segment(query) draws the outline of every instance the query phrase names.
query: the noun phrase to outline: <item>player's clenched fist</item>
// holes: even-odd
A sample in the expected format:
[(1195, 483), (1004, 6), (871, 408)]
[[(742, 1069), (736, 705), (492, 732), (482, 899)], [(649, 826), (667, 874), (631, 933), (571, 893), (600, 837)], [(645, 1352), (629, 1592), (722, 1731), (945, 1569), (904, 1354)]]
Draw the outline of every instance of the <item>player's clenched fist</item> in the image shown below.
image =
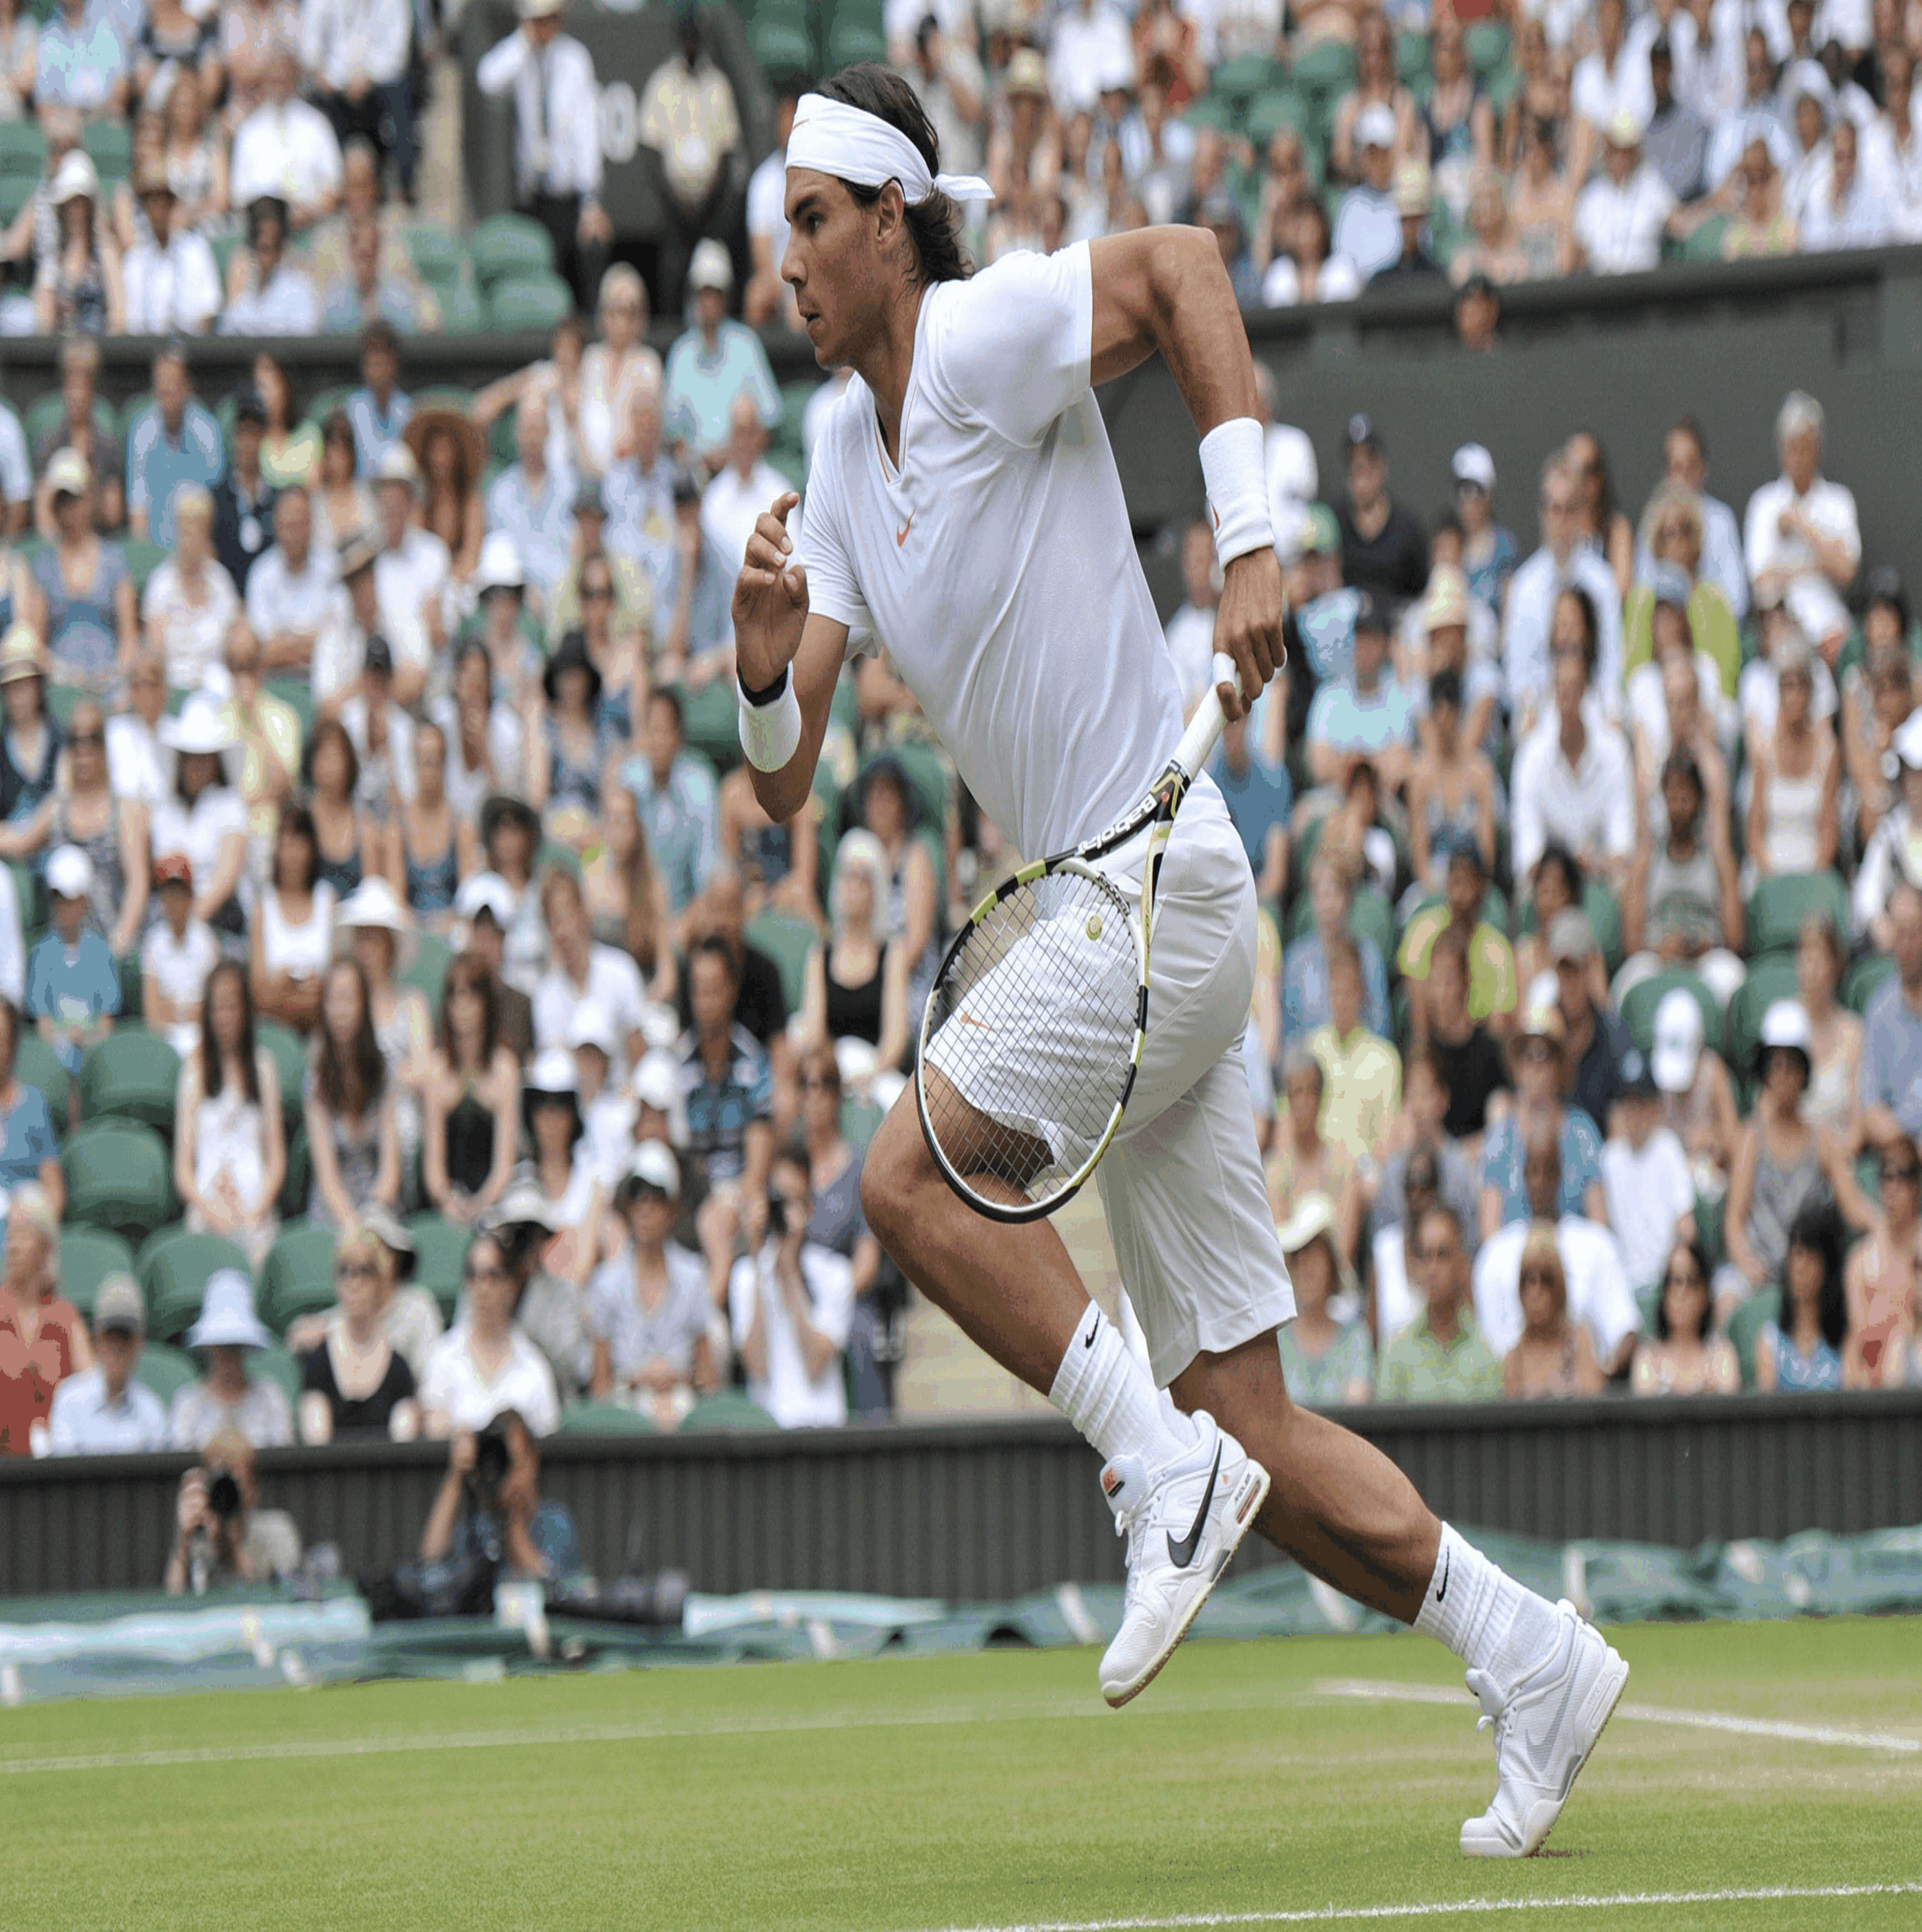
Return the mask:
[(793, 544), (786, 529), (787, 518), (800, 501), (797, 494), (788, 491), (760, 514), (749, 540), (732, 598), (737, 675), (743, 686), (752, 692), (774, 684), (798, 650), (809, 605), (805, 568), (793, 555)]
[(1272, 547), (1264, 546), (1233, 559), (1225, 568), (1215, 636), (1215, 650), (1233, 658), (1240, 672), (1242, 696), (1239, 698), (1227, 684), (1221, 687), (1224, 710), (1230, 718), (1242, 716), (1286, 660), (1283, 632), (1286, 599), (1278, 559)]

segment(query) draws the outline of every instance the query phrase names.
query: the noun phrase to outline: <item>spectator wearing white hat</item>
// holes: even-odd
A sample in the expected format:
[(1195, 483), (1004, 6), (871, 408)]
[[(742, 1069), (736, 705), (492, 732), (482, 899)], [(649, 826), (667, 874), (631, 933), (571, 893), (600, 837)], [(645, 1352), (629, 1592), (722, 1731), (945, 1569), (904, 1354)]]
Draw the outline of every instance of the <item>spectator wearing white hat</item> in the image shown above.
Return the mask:
[(1687, 988), (1677, 987), (1665, 994), (1656, 1009), (1649, 1061), (1651, 1073), (1662, 1097), (1662, 1124), (1675, 1132), (1690, 1160), (1699, 1193), (1711, 1197), (1725, 1189), (1742, 1128), (1732, 1079), (1719, 1053), (1704, 1044), (1704, 1028), (1701, 1006)]
[(77, 147), (61, 158), (47, 190), (54, 226), (37, 261), (34, 294), (36, 319), (43, 333), (74, 332), (89, 337), (125, 332), (125, 297), (120, 254), (103, 215), (99, 178), (91, 158)]
[(734, 272), (725, 245), (710, 236), (698, 243), (686, 273), (695, 322), (671, 347), (666, 364), (662, 410), (668, 440), (686, 458), (707, 461), (710, 470), (724, 459), (731, 406), (736, 395), (745, 392), (754, 399), (764, 426), (771, 428), (779, 422), (782, 407), (770, 368), (757, 334), (727, 315)]
[(629, 1085), (612, 1077), (621, 1056), (620, 1043), (611, 1018), (599, 1002), (590, 998), (582, 1001), (572, 1016), (566, 1031), (566, 1047), (573, 1055), (588, 1156), (606, 1196), (611, 1199), (630, 1161), (636, 1142), (634, 1130), (637, 1107)]
[(1450, 460), (1455, 508), (1463, 530), (1462, 566), (1470, 592), (1491, 610), (1500, 612), (1519, 559), (1514, 532), (1496, 522), (1492, 504), (1497, 476), (1491, 454), (1482, 443), (1468, 443), (1457, 448)]
[(1332, 239), (1333, 254), (1350, 262), (1365, 282), (1397, 260), (1403, 250), (1400, 208), (1391, 189), (1395, 165), (1396, 127), (1394, 110), (1378, 100), (1362, 108), (1355, 118), (1354, 134), (1359, 183), (1344, 197)]
[(239, 941), (246, 932), (241, 898), (248, 835), (248, 813), (237, 787), (238, 748), (212, 698), (199, 693), (190, 697), (178, 716), (162, 722), (161, 742), (175, 753), (174, 786), (153, 814), (152, 847), (156, 852), (184, 852), (191, 861), (195, 886), (194, 914), (214, 927), (224, 940)]
[(92, 1318), (95, 1364), (64, 1379), (56, 1388), (48, 1419), (47, 1452), (55, 1456), (160, 1453), (168, 1447), (167, 1413), (158, 1396), (135, 1378), (145, 1336), (145, 1306), (139, 1288), (131, 1275), (116, 1271), (103, 1279), (96, 1293)]
[(51, 930), (35, 946), (28, 962), (25, 1011), (71, 1076), (77, 1076), (86, 1050), (110, 1033), (122, 1007), (119, 972), (107, 939), (90, 923), (93, 865), (83, 850), (64, 844), (50, 854), (44, 873), (50, 896)]
[(422, 1144), (420, 1095), (428, 1077), (432, 1026), (425, 998), (418, 988), (402, 983), (397, 976), (410, 964), (419, 947), (417, 926), (385, 878), (377, 874), (367, 878), (336, 910), (334, 922), (336, 945), (359, 964), (368, 989), (372, 1028), (395, 1098), (395, 1126), (402, 1162), (410, 1162)]
[[(1303, 1197), (1278, 1233), (1298, 1302), (1296, 1316), (1279, 1330), (1277, 1337), (1286, 1380), (1292, 1399), (1311, 1407), (1320, 1408), (1372, 1400), (1374, 1385), (1374, 1358), (1367, 1323), (1351, 1316), (1345, 1321), (1329, 1309), (1347, 1284), (1337, 1250), (1335, 1214), (1326, 1195), (1312, 1192)], [(1384, 1329), (1384, 1341), (1394, 1331)]]
[(1896, 768), (1895, 800), (1869, 838), (1852, 886), (1851, 909), (1854, 937), (1868, 939), (1879, 951), (1889, 952), (1893, 933), (1888, 913), (1894, 891), (1902, 884), (1922, 886), (1922, 855), (1917, 851), (1916, 829), (1922, 826), (1922, 709), (1912, 712), (1893, 736), (1890, 757)]
[(370, 531), (354, 531), (346, 533), (326, 566), (332, 586), (311, 650), (309, 686), (317, 721), (337, 722), (340, 706), (355, 692), (363, 671), (368, 642), (376, 634), (383, 634), (376, 563), (380, 553), (379, 538)]
[(476, 873), (463, 882), (456, 897), (456, 914), (465, 927), (467, 950), (476, 953), (496, 980), (500, 1005), (500, 1037), (518, 1062), (524, 1063), (534, 1052), (530, 995), (503, 978), (506, 934), (518, 916), (518, 903), (512, 888), (497, 873), (490, 870)]
[(437, 1038), (425, 1087), (422, 1185), (429, 1205), (449, 1220), (464, 1225), (476, 1222), (501, 1198), (512, 1175), (520, 1126), (520, 1072), (515, 1054), (503, 1037), (501, 985), (482, 955), (469, 950), (450, 962), (442, 993)]
[[(1875, 1225), (1875, 1211), (1856, 1181), (1849, 1156), (1842, 1146), (1811, 1126), (1803, 1113), (1812, 1067), (1808, 1016), (1797, 1001), (1778, 999), (1764, 1012), (1755, 1053), (1757, 1106), (1743, 1126), (1734, 1162), (1723, 1221), (1728, 1259), (1716, 1271), (1713, 1286), (1719, 1320), (1725, 1325), (1733, 1310), (1763, 1286), (1782, 1281), (1792, 1224), (1807, 1210), (1833, 1206), (1851, 1226), (1866, 1230)], [(1922, 942), (1922, 910), (1918, 910), (1916, 932)]]
[(180, 1389), (173, 1400), (169, 1417), (170, 1443), (173, 1448), (199, 1453), (223, 1431), (233, 1430), (255, 1449), (285, 1446), (294, 1440), (293, 1418), (287, 1396), (276, 1382), (249, 1374), (249, 1356), (271, 1346), (274, 1338), (256, 1316), (252, 1282), (239, 1269), (221, 1269), (211, 1274), (205, 1286), (201, 1314), (185, 1339), (188, 1349), (206, 1353), (206, 1367), (200, 1379)]
[(573, 1054), (561, 1046), (539, 1053), (524, 1077), (521, 1113), (532, 1157), (495, 1212), (497, 1221), (519, 1219), (515, 1198), (517, 1191), (530, 1186), (550, 1234), (541, 1251), (541, 1266), (547, 1274), (578, 1292), (600, 1260), (605, 1194), (587, 1147)]
[[(1582, 262), (1593, 274), (1647, 272), (1659, 266), (1662, 238), (1677, 208), (1675, 198), (1658, 171), (1644, 160), (1641, 148), (1644, 120), (1630, 108), (1617, 108), (1603, 124), (1602, 169), (1578, 194), (1574, 212), (1573, 231)], [(1603, 0), (1619, 11), (1619, 0)]]
[(1400, 248), (1397, 257), (1377, 272), (1374, 280), (1386, 284), (1425, 278), (1440, 278), (1443, 272), (1428, 246), (1431, 203), (1431, 175), (1425, 163), (1413, 158), (1401, 162), (1396, 168), (1394, 185), (1395, 201), (1400, 221)]
[(49, 664), (32, 625), (23, 619), (14, 622), (0, 642), (0, 817), (16, 829), (5, 837), (9, 857), (26, 857), (37, 845), (24, 833), (46, 802), (56, 796), (62, 734), (46, 705)]
[(614, 1214), (626, 1232), (629, 1245), (598, 1269), (587, 1289), (587, 1330), (593, 1353), (589, 1392), (597, 1400), (614, 1400), (646, 1414), (663, 1431), (677, 1428), (698, 1396), (716, 1388), (719, 1378), (709, 1332), (712, 1312), (706, 1265), (699, 1256), (672, 1239), (680, 1191), (678, 1166), (671, 1150), (657, 1139), (647, 1139), (636, 1148), (614, 1192)]
[(152, 868), (152, 893), (161, 914), (149, 929), (140, 948), (143, 1022), (150, 1030), (161, 1034), (185, 1060), (197, 1048), (200, 1036), (201, 1006), (208, 977), (223, 955), (212, 928), (194, 916), (191, 862), (183, 852), (161, 854)]

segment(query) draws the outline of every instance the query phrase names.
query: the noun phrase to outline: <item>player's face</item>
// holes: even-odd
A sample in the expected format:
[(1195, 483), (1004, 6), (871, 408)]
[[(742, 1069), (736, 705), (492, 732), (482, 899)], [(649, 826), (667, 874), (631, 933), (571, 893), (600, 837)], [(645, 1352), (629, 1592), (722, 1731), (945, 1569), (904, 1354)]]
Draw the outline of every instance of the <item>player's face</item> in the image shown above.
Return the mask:
[(815, 171), (792, 168), (788, 172), (785, 208), (790, 225), (789, 242), (779, 268), (782, 278), (793, 287), (804, 328), (821, 367), (835, 368), (848, 363), (860, 340), (875, 324), (884, 298), (883, 261), (874, 226), (879, 204), (864, 207), (856, 202), (842, 182)]

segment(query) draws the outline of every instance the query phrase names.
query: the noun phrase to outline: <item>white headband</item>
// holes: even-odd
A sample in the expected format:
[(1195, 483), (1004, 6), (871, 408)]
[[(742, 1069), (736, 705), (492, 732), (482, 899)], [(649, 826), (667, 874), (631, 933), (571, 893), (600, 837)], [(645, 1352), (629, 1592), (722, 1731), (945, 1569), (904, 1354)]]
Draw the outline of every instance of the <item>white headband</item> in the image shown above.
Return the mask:
[(903, 133), (875, 115), (818, 94), (809, 93), (798, 101), (785, 154), (785, 166), (822, 172), (863, 188), (878, 189), (890, 179), (899, 183), (906, 205), (919, 207), (938, 191), (963, 202), (993, 200), (993, 191), (984, 178), (969, 175), (932, 174), (920, 152)]

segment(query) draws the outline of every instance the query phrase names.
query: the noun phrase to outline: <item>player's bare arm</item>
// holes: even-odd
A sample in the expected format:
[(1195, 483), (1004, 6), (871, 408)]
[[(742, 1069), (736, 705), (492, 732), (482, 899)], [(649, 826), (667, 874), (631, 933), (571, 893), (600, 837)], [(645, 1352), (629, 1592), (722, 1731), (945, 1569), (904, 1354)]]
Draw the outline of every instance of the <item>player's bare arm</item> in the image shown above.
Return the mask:
[[(1257, 416), (1258, 403), (1253, 359), (1235, 296), (1214, 238), (1205, 229), (1162, 226), (1098, 239), (1090, 245), (1094, 292), (1090, 370), (1097, 385), (1126, 373), (1160, 350), (1203, 436), (1226, 423)], [(1226, 564), (1215, 630), (1215, 647), (1236, 663), (1246, 702), (1225, 682), (1220, 688), (1227, 716), (1238, 718), (1284, 662), (1282, 632), (1285, 602), (1279, 563), (1271, 544), (1262, 544)]]
[(776, 770), (766, 770), (749, 761), (751, 780), (761, 806), (777, 822), (790, 818), (806, 801), (829, 718), (833, 694), (845, 654), (847, 626), (809, 614), (805, 566), (795, 558), (785, 521), (800, 500), (788, 492), (758, 518), (731, 598), (738, 680), (745, 694), (767, 691), (791, 675), (801, 716), (800, 741), (790, 758)]

